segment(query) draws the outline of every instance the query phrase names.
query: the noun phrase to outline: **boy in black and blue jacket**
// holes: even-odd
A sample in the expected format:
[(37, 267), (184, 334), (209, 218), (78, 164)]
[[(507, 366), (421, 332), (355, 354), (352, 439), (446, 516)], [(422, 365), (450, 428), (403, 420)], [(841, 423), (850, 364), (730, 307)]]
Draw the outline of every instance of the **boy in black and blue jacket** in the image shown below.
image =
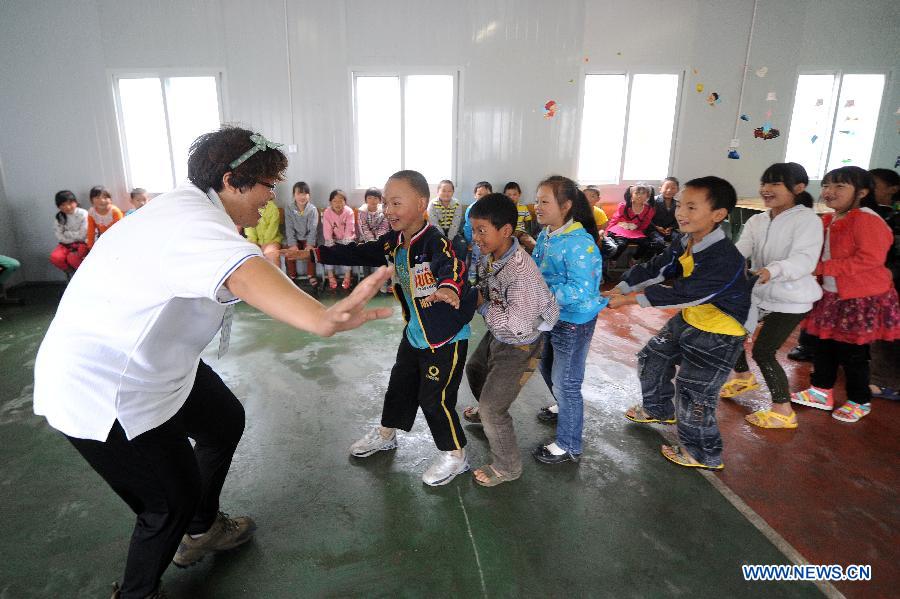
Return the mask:
[[(747, 272), (745, 259), (718, 226), (736, 205), (737, 198), (734, 188), (725, 180), (710, 176), (688, 181), (679, 199), (676, 216), (681, 233), (663, 254), (626, 272), (618, 286), (608, 292), (610, 309), (630, 304), (681, 309), (638, 354), (643, 402), (628, 409), (625, 414), (627, 419), (641, 423), (677, 423), (679, 445), (662, 446), (663, 456), (681, 466), (722, 470), (722, 442), (716, 418), (716, 409), (720, 389), (733, 367), (745, 339), (755, 328), (756, 310), (751, 304), (752, 279)], [(671, 285), (662, 284), (671, 279)]]
[(391, 176), (384, 189), (384, 211), (392, 230), (368, 243), (313, 248), (312, 255), (318, 263), (372, 266), (395, 265), (394, 293), (401, 304), (406, 325), (385, 395), (381, 424), (351, 446), (351, 455), (362, 458), (397, 447), (396, 429), (410, 431), (420, 406), (440, 453), (423, 475), (423, 482), (430, 485), (446, 485), (457, 475), (469, 469), (465, 448), (466, 439), (455, 408), (466, 356), (471, 321), (476, 307), (476, 292), (468, 285), (465, 264), (455, 254), (449, 240), (424, 218), (430, 191), (424, 177), (416, 171), (401, 171)]

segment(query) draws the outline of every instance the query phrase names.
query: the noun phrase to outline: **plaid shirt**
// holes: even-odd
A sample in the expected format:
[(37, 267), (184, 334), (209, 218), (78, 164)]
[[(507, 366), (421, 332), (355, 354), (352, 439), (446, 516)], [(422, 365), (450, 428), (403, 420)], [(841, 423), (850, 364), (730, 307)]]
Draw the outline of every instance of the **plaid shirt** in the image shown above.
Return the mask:
[(499, 260), (493, 260), (490, 255), (481, 256), (478, 265), (478, 288), (484, 300), (479, 310), (492, 334), (501, 342), (513, 345), (532, 344), (540, 335), (542, 330), (550, 330), (558, 321), (560, 313), (559, 307), (535, 262), (519, 245), (518, 241), (513, 237), (513, 245)]

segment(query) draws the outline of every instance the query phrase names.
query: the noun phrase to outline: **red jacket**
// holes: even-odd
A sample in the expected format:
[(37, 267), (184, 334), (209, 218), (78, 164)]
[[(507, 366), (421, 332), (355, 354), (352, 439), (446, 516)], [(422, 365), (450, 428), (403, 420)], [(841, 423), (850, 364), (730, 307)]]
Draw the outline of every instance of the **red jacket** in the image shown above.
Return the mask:
[(892, 233), (881, 217), (869, 210), (853, 209), (831, 226), (835, 214), (825, 214), (822, 219), (825, 230), (831, 225), (829, 244), (831, 259), (824, 261), (820, 259), (814, 274), (831, 276), (835, 278), (840, 299), (848, 299), (882, 295), (893, 286), (891, 273), (885, 266), (886, 255), (893, 242)]

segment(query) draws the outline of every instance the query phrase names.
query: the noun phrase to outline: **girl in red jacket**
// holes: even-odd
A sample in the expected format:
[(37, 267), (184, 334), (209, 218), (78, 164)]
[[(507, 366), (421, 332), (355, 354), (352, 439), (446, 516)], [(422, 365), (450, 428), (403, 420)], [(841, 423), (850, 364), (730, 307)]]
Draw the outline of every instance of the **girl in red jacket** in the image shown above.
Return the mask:
[(832, 414), (834, 418), (846, 422), (855, 422), (869, 413), (871, 394), (869, 386), (869, 344), (877, 340), (893, 341), (900, 338), (900, 307), (890, 272), (884, 265), (887, 252), (893, 241), (891, 231), (880, 217), (869, 208), (860, 208), (861, 199), (873, 194), (874, 183), (870, 173), (858, 167), (848, 166), (829, 171), (822, 182), (822, 197), (834, 213), (824, 216), (825, 240), (822, 255), (814, 274), (820, 276), (824, 294), (805, 321), (805, 328), (814, 338), (814, 368), (809, 389), (792, 394), (792, 402), (829, 411), (834, 409), (833, 389), (839, 364), (844, 368), (848, 401)]

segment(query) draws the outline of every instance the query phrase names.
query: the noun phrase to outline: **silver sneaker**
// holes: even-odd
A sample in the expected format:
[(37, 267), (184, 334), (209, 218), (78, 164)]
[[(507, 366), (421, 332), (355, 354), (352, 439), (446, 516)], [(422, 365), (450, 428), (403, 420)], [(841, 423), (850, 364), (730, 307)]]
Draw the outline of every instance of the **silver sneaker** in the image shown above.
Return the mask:
[(432, 461), (428, 469), (423, 474), (422, 479), (425, 484), (432, 486), (438, 486), (447, 484), (453, 480), (457, 475), (468, 471), (470, 467), (465, 450), (463, 450), (463, 456), (459, 457), (455, 456), (453, 451), (441, 451)]
[(396, 429), (390, 437), (386, 439), (381, 435), (380, 426), (376, 427), (360, 439), (352, 444), (350, 448), (350, 452), (352, 456), (361, 458), (369, 456), (379, 451), (384, 451), (398, 448)]

